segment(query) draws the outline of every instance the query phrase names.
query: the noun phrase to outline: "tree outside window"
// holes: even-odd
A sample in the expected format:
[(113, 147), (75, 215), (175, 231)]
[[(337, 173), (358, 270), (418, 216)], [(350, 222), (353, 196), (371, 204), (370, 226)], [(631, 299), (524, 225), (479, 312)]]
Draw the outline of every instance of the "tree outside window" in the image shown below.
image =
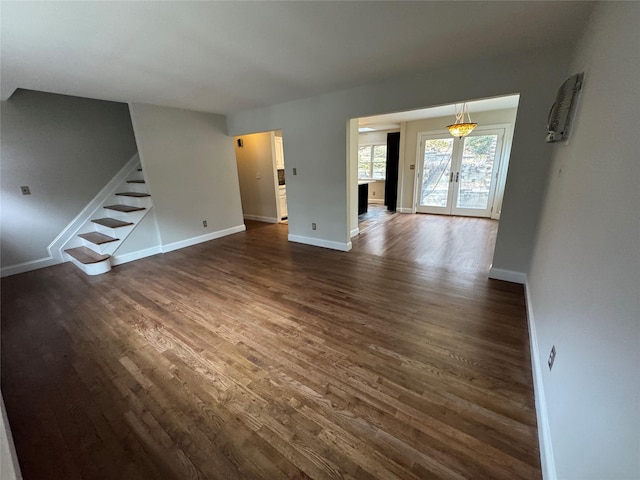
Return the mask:
[(360, 145), (358, 149), (358, 179), (367, 179), (384, 180), (386, 175), (386, 144), (379, 144), (377, 145)]

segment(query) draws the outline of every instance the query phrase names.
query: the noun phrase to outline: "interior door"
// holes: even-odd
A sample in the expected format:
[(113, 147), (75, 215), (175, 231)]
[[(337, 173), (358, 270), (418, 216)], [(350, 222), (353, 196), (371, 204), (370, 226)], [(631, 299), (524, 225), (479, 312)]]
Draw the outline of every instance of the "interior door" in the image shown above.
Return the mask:
[(497, 166), (501, 157), (504, 129), (485, 129), (472, 132), (469, 136), (459, 139), (452, 137), (448, 134), (421, 134), (420, 139), (420, 160), (417, 185), (419, 189), (416, 207), (416, 212), (483, 217), (490, 217), (492, 208), (497, 177)]

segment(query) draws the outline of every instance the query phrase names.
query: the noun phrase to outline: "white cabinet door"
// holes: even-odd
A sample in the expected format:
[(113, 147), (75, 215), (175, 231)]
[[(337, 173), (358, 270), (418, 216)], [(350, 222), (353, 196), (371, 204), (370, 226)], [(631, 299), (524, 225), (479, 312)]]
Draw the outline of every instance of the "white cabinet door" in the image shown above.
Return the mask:
[(286, 190), (281, 190), (280, 193), (279, 197), (280, 207), (280, 213), (281, 219), (284, 219), (288, 217), (287, 205), (286, 196)]
[(284, 163), (283, 142), (282, 137), (275, 137), (274, 141), (275, 145), (276, 165), (276, 169), (284, 169)]

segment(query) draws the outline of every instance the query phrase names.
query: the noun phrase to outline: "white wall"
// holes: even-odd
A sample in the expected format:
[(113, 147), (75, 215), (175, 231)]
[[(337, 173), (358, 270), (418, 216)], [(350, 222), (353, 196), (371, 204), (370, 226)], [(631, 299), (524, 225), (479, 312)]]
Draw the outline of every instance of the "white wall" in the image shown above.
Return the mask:
[(384, 204), (385, 185), (386, 181), (377, 181), (369, 183), (368, 188), (368, 202), (373, 203)]
[[(1, 239), (1, 260), (3, 268), (48, 257), (47, 247), (70, 221), (79, 213), (137, 151), (127, 105), (119, 103), (24, 90), (19, 90), (8, 101), (0, 102), (1, 126), (1, 191), (0, 202), (2, 210), (0, 217)], [(30, 187), (31, 195), (23, 196), (19, 188), (24, 185)]]
[[(452, 124), (453, 117), (439, 117), (406, 122), (404, 138), (400, 140), (403, 142), (405, 155), (401, 164), (403, 171), (400, 178), (402, 183), (401, 188), (402, 196), (400, 200), (400, 204), (411, 207), (414, 197), (414, 193), (416, 181), (415, 177), (417, 166), (416, 162), (418, 158), (418, 134), (422, 132), (445, 130), (447, 125)], [(515, 124), (517, 108), (473, 113), (472, 120), (482, 126), (501, 124)], [(511, 143), (511, 138), (505, 138), (504, 148), (508, 149)], [(501, 205), (496, 205), (499, 209)], [(412, 164), (415, 168), (411, 169)]]
[[(350, 232), (348, 218), (347, 198), (357, 197), (356, 182), (346, 178), (354, 174), (346, 165), (347, 139), (347, 121), (352, 118), (453, 103), (465, 100), (519, 93), (520, 98), (509, 172), (493, 267), (525, 273), (528, 268), (552, 149), (541, 141), (546, 133), (546, 118), (558, 84), (564, 79), (570, 51), (565, 49), (526, 52), (506, 57), (481, 59), (421, 74), (389, 80), (352, 89), (229, 115), (227, 121), (230, 134), (235, 135), (279, 129), (283, 130), (287, 144), (287, 193), (289, 202), (289, 233), (302, 237), (348, 245)], [(311, 222), (317, 222), (317, 231), (311, 230)], [(298, 169), (297, 177), (290, 174), (293, 167)]]
[(235, 150), (242, 203), (243, 215), (255, 218), (261, 218), (265, 221), (277, 222), (276, 191), (274, 173), (274, 161), (273, 140), (274, 134), (270, 132), (247, 135), (235, 138), (242, 140), (244, 146), (240, 147), (235, 142)]
[[(640, 479), (640, 141), (634, 127), (640, 117), (640, 97), (638, 91), (640, 75), (639, 45), (640, 3), (606, 2), (598, 5), (579, 45), (571, 69), (571, 73), (586, 72), (573, 131), (568, 143), (553, 145), (553, 164), (529, 277), (529, 297), (539, 349), (531, 353), (542, 365), (538, 378), (543, 383), (557, 478), (571, 480)], [(551, 373), (545, 363), (553, 344), (558, 349), (555, 364)]]
[(9, 425), (5, 407), (1, 393), (0, 396), (0, 479), (5, 480), (15, 480), (22, 479), (22, 477)]
[(358, 132), (358, 141), (359, 145), (368, 144), (387, 144), (387, 134), (393, 132), (400, 132), (399, 128), (397, 129), (366, 132)]
[(142, 251), (147, 249), (161, 246), (156, 215), (154, 207), (149, 212), (135, 227), (135, 228), (114, 253), (115, 257)]
[[(226, 135), (225, 117), (217, 115), (144, 104), (130, 104), (130, 111), (146, 181), (153, 199), (160, 237), (164, 249), (170, 249), (203, 240), (202, 236), (233, 230), (244, 229), (236, 163), (232, 138)], [(204, 219), (209, 224), (203, 228)]]

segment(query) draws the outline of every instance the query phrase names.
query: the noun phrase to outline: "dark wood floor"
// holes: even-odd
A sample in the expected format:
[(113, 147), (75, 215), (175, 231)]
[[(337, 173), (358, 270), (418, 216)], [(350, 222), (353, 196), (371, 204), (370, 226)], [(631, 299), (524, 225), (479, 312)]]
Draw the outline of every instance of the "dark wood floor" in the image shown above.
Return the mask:
[(498, 223), (495, 219), (419, 214), (415, 215), (391, 214), (376, 208), (372, 211), (373, 219), (363, 234), (354, 238), (353, 242), (357, 250), (400, 260), (414, 262), (423, 266), (436, 267), (455, 272), (478, 273), (484, 276), (488, 275), (493, 256)]
[[(120, 266), (103, 276), (87, 277), (70, 263), (2, 279), (2, 389), (24, 479), (277, 479), (281, 478), (406, 479), (541, 479), (523, 294), (521, 286), (486, 279), (486, 265), (472, 266), (485, 251), (491, 250), (495, 224), (488, 220), (446, 225), (445, 217), (400, 215), (354, 239), (354, 251), (345, 253), (286, 242), (287, 225), (252, 224), (247, 232)], [(479, 253), (474, 261), (461, 261), (456, 252), (465, 252), (465, 244)], [(489, 233), (485, 246), (475, 235), (486, 228)]]
[(366, 212), (362, 214), (358, 215), (358, 228), (360, 233), (364, 233), (373, 228), (393, 218), (394, 216), (399, 215), (398, 213), (389, 211), (385, 205), (381, 204), (369, 204)]

